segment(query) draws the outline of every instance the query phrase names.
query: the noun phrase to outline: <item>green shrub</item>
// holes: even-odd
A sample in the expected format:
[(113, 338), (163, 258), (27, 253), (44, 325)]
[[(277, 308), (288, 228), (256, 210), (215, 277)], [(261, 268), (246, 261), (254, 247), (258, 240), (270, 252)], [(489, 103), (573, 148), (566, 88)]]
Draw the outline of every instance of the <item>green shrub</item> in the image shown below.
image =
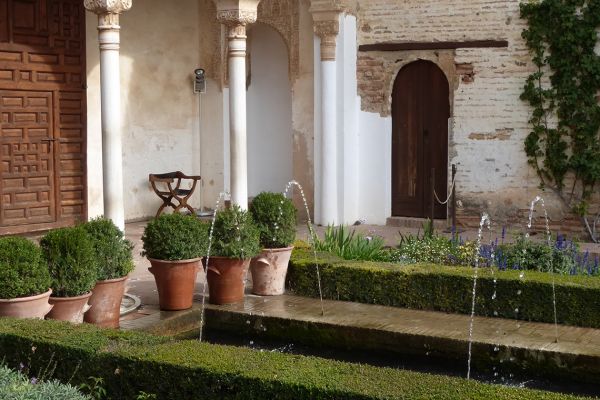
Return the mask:
[(54, 297), (74, 297), (89, 293), (96, 283), (98, 275), (98, 266), (93, 245), (87, 233), (82, 226), (71, 228), (62, 228), (51, 231), (44, 236), (40, 242), (49, 270)]
[(194, 216), (178, 214), (164, 214), (150, 221), (147, 225), (142, 236), (143, 246), (143, 250), (142, 255), (154, 259), (170, 261), (189, 260), (206, 256), (208, 245), (208, 232), (209, 228), (208, 224), (204, 223)]
[(438, 236), (433, 234), (428, 234), (421, 238), (417, 236), (410, 235), (402, 236), (398, 248), (393, 251), (390, 261), (399, 261), (417, 263), (422, 262), (443, 264), (447, 264), (449, 257), (456, 251), (452, 241), (442, 236)]
[(255, 197), (250, 206), (249, 211), (260, 232), (260, 243), (263, 248), (283, 248), (288, 247), (294, 242), (296, 234), (296, 227), (297, 211), (290, 199), (286, 198), (283, 194), (279, 193), (262, 192)]
[[(464, 314), (471, 314), (473, 278), (473, 269), (469, 267), (460, 267), (430, 264), (401, 265), (381, 262), (361, 262), (345, 261), (325, 253), (318, 256), (323, 297), (327, 299)], [(480, 268), (477, 287), (476, 314), (489, 317), (516, 318), (521, 320), (554, 323), (552, 283), (555, 279), (558, 323), (600, 329), (600, 277), (556, 275), (535, 271), (527, 271), (522, 279), (520, 270), (499, 271), (495, 268)], [(287, 278), (287, 288), (298, 295), (319, 298), (313, 252), (305, 249), (296, 249), (290, 262)]]
[(579, 252), (579, 248), (576, 244), (566, 249), (557, 248), (556, 246), (550, 246), (544, 242), (535, 242), (527, 239), (523, 236), (519, 236), (513, 244), (504, 245), (499, 247), (498, 252), (502, 258), (502, 262), (509, 268), (518, 265), (521, 269), (548, 272), (553, 272), (561, 274), (568, 274), (577, 269), (578, 265), (575, 259), (575, 255)]
[(342, 225), (340, 226), (328, 226), (325, 232), (323, 241), (315, 236), (314, 244), (317, 251), (324, 251), (332, 253), (346, 260), (369, 260), (373, 261), (387, 259), (387, 254), (384, 250), (384, 242), (383, 238), (376, 236), (370, 237), (366, 237), (361, 234)]
[(259, 254), (261, 250), (260, 243), (260, 233), (251, 216), (248, 212), (241, 209), (237, 205), (233, 205), (228, 209), (218, 212), (216, 217), (213, 234), (213, 246), (211, 250), (211, 256), (215, 256), (242, 259), (246, 259), (254, 257)]
[(17, 372), (11, 370), (5, 366), (0, 366), (0, 399), (7, 400), (85, 400), (90, 398), (82, 394), (75, 388), (69, 385), (62, 384), (58, 381), (42, 382), (36, 382), (35, 379), (29, 380), (23, 375)]
[(268, 352), (189, 341), (174, 341), (141, 333), (101, 330), (93, 326), (44, 321), (0, 319), (0, 359), (4, 358), (9, 365), (18, 365), (23, 356), (31, 353), (32, 345), (37, 349), (31, 356), (31, 371), (45, 368), (51, 360), (56, 360), (56, 368), (53, 376), (63, 381), (72, 381), (74, 385), (86, 382), (90, 376), (103, 379), (108, 399), (134, 400), (143, 391), (156, 394), (157, 399), (249, 400), (262, 399), (293, 400), (315, 399), (376, 400), (392, 399), (485, 400), (530, 400), (534, 399), (555, 400), (574, 400), (578, 397), (561, 394), (488, 384), (461, 378), (341, 362), (320, 358)]
[(34, 243), (24, 238), (16, 237), (4, 237), (0, 239), (0, 299), (10, 299), (31, 296), (47, 292), (50, 288), (50, 276), (41, 249)]
[(100, 217), (87, 222), (82, 225), (92, 240), (98, 265), (98, 280), (104, 280), (115, 279), (127, 276), (134, 268), (132, 253), (133, 245), (129, 240), (125, 239), (123, 233), (111, 220)]

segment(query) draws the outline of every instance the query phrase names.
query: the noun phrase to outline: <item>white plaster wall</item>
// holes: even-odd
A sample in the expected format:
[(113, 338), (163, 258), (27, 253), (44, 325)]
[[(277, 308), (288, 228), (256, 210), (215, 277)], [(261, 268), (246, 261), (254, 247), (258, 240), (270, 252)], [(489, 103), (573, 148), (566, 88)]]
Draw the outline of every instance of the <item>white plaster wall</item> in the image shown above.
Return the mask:
[(368, 224), (385, 224), (387, 219), (391, 214), (391, 143), (392, 121), (390, 117), (382, 117), (378, 114), (360, 111), (359, 118), (358, 146), (360, 150), (359, 155), (358, 211), (360, 219), (365, 219)]
[(272, 28), (263, 24), (257, 24), (251, 28), (249, 44), (251, 63), (251, 78), (247, 96), (248, 171), (249, 196), (253, 197), (262, 191), (283, 192), (287, 183), (293, 179), (292, 107), (292, 96), (290, 87), (287, 48), (281, 36)]
[(351, 15), (342, 15), (340, 19), (340, 30), (337, 49), (338, 71), (338, 150), (338, 177), (339, 221), (343, 224), (351, 224), (360, 218), (358, 193), (359, 189), (359, 155), (360, 149), (358, 139), (358, 126), (360, 106), (360, 99), (357, 93), (356, 63), (357, 59), (356, 17)]
[[(180, 170), (190, 174), (201, 174), (201, 166), (210, 165), (208, 176), (204, 175), (206, 182), (222, 180), (223, 167), (218, 160), (211, 160), (206, 150), (213, 144), (217, 145), (223, 140), (219, 130), (214, 141), (209, 139), (211, 131), (221, 128), (221, 121), (216, 115), (222, 114), (220, 94), (212, 97), (208, 96), (201, 101), (192, 91), (192, 71), (202, 65), (199, 49), (200, 31), (198, 2), (194, 0), (179, 0), (168, 7), (160, 0), (146, 0), (134, 4), (131, 10), (121, 15), (121, 73), (123, 129), (123, 155), (125, 214), (127, 220), (143, 218), (154, 215), (161, 202), (148, 185), (148, 174)], [(88, 182), (89, 216), (93, 217), (102, 213), (102, 195), (99, 75), (97, 33), (97, 18), (88, 12), (87, 25), (88, 104)], [(201, 201), (199, 189), (190, 203), (197, 207)], [(209, 93), (217, 91), (216, 85), (209, 84)], [(201, 144), (205, 151), (201, 152)]]

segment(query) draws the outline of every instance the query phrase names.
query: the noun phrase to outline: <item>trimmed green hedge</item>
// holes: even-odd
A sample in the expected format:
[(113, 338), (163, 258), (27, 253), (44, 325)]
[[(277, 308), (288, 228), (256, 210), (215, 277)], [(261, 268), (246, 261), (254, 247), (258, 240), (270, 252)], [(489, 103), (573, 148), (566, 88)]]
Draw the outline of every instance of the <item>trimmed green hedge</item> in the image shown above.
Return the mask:
[(55, 369), (54, 377), (77, 384), (92, 376), (104, 379), (109, 398), (134, 399), (139, 391), (156, 394), (159, 399), (343, 399), (347, 400), (386, 399), (516, 399), (576, 399), (577, 397), (540, 391), (491, 385), (454, 377), (442, 376), (339, 362), (318, 358), (267, 352), (188, 341), (177, 341), (145, 334), (103, 330), (87, 325), (76, 326), (55, 321), (44, 321), (0, 319), (0, 357), (13, 366), (26, 359), (32, 370), (50, 365)]
[[(318, 253), (323, 298), (329, 299), (453, 313), (471, 314), (473, 269), (466, 267), (455, 267), (426, 264), (404, 265), (376, 262), (347, 261), (326, 253)], [(520, 279), (520, 271), (511, 270), (503, 271), (480, 267), (476, 303), (476, 314), (482, 316), (494, 316), (532, 321), (554, 323), (554, 316), (552, 302), (552, 275), (543, 272), (525, 271), (524, 279)], [(555, 275), (558, 323), (586, 327), (600, 328), (600, 277)], [(293, 254), (287, 276), (287, 287), (296, 294), (303, 296), (319, 297), (314, 253), (306, 248), (297, 248)], [(492, 299), (495, 290), (497, 299)]]

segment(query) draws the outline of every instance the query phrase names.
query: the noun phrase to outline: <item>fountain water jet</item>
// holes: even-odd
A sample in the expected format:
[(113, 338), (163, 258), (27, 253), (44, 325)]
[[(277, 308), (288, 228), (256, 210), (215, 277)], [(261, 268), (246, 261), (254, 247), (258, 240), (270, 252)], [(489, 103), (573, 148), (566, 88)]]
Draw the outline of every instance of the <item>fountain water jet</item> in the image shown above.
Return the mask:
[(200, 327), (199, 336), (199, 341), (202, 341), (203, 330), (205, 315), (205, 303), (207, 282), (207, 278), (208, 266), (210, 258), (212, 247), (214, 229), (217, 213), (219, 209), (221, 202), (227, 198), (230, 198), (230, 193), (226, 192), (221, 192), (216, 202), (210, 228), (209, 237), (208, 249), (207, 250), (206, 265), (202, 269), (204, 273), (204, 278), (202, 294), (201, 311)]
[[(535, 209), (536, 204), (540, 203), (544, 212), (546, 235), (547, 244), (549, 248), (553, 251), (552, 246), (552, 240), (551, 233), (549, 225), (549, 219), (545, 205), (544, 199), (538, 195), (531, 203), (527, 228), (528, 228), (526, 238), (529, 237), (529, 231), (532, 227), (533, 216)], [(556, 338), (554, 342), (558, 343), (558, 329), (557, 314), (556, 299), (555, 280), (553, 254), (550, 260), (550, 273), (552, 277), (553, 306), (554, 317), (555, 333)]]
[(291, 188), (295, 186), (299, 189), (303, 202), (306, 212), (308, 221), (309, 237), (309, 244), (312, 246), (313, 250), (314, 257), (316, 269), (321, 309), (321, 315), (325, 314), (320, 274), (320, 270), (317, 258), (317, 253), (315, 245), (315, 234), (312, 223), (309, 209), (303, 188), (295, 179), (287, 183), (284, 193), (284, 196), (287, 197)]
[(473, 335), (473, 331), (475, 312), (476, 297), (478, 273), (479, 265), (480, 253), (483, 231), (485, 225), (491, 231), (491, 221), (487, 213), (483, 213), (481, 219), (478, 234), (477, 243), (475, 251), (474, 274), (473, 283), (471, 316), (470, 320), (469, 331), (468, 359), (467, 368), (467, 380), (470, 380), (471, 371), (472, 349)]

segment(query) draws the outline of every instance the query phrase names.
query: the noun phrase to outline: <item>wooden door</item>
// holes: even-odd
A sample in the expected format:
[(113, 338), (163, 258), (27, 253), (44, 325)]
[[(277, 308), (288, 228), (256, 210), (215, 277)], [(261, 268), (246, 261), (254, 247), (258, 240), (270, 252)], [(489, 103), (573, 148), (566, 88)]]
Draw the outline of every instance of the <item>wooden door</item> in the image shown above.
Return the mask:
[[(420, 60), (409, 64), (400, 70), (394, 84), (392, 99), (393, 130), (392, 135), (392, 215), (397, 216), (426, 218), (431, 216), (431, 170), (435, 167), (435, 190), (441, 200), (445, 200), (447, 193), (448, 153), (448, 120), (450, 116), (449, 93), (449, 84), (443, 72), (432, 62)], [(435, 208), (435, 218), (446, 218), (446, 206), (437, 204)]]
[(85, 62), (85, 31), (83, 2), (79, 0), (0, 0), (0, 235), (32, 231), (69, 225), (85, 217), (86, 207), (85, 150), (86, 129)]

